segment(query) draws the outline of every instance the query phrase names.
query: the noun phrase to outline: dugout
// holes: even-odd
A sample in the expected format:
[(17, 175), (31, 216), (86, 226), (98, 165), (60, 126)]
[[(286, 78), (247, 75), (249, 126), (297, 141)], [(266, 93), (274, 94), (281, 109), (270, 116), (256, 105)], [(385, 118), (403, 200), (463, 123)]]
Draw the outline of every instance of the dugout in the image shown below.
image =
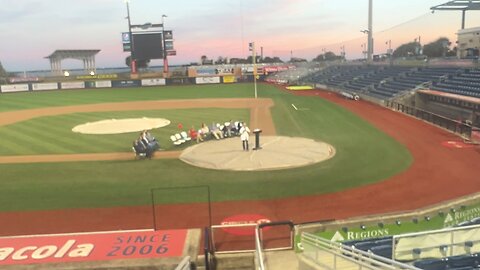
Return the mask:
[(480, 98), (478, 98), (431, 90), (417, 90), (415, 97), (415, 107), (421, 110), (430, 112), (471, 126), (480, 127)]

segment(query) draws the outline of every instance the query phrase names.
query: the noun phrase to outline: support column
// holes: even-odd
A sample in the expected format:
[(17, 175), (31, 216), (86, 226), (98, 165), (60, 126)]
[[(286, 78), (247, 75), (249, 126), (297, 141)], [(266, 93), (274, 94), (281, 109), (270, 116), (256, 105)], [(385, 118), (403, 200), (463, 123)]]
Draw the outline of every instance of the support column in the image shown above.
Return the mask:
[(96, 74), (96, 69), (95, 56), (93, 56), (91, 57), (92, 65), (92, 69)]

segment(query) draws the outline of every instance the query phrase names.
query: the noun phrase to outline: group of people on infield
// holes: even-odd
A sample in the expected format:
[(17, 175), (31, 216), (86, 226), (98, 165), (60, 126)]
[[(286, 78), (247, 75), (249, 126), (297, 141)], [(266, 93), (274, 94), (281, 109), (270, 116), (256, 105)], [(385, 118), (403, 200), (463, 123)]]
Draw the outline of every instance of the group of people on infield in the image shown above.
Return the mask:
[(133, 148), (137, 156), (144, 156), (148, 158), (152, 156), (154, 152), (160, 148), (160, 144), (159, 143), (154, 136), (152, 136), (147, 130), (143, 130), (140, 134), (138, 138), (133, 142)]
[[(202, 122), (200, 129), (196, 130), (193, 125), (188, 132), (188, 136), (194, 141), (198, 143), (211, 139), (219, 140), (225, 138), (240, 136), (242, 147), (244, 151), (249, 151), (249, 136), (251, 131), (244, 121), (228, 121), (221, 124), (214, 122), (209, 126)], [(150, 158), (153, 156), (154, 152), (160, 149), (160, 144), (150, 132), (145, 130), (140, 133), (138, 138), (134, 141), (132, 147), (137, 157), (143, 157)]]
[(189, 131), (190, 138), (198, 143), (202, 142), (206, 140), (213, 139), (219, 140), (225, 138), (236, 136), (240, 136), (242, 143), (243, 150), (248, 151), (249, 149), (249, 138), (250, 130), (246, 123), (242, 121), (238, 121), (232, 122), (231, 120), (223, 123), (216, 123), (214, 122), (209, 126), (202, 122), (200, 129), (195, 129), (193, 125)]

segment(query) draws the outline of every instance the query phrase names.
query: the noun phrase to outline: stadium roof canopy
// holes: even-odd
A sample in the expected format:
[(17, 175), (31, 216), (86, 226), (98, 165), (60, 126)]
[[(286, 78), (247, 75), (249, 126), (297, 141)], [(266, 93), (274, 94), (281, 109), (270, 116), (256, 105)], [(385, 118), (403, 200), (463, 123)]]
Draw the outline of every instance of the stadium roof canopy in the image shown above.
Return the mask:
[(87, 57), (91, 57), (97, 54), (101, 50), (55, 50), (52, 54), (44, 58), (53, 59), (51, 58), (60, 59), (66, 59), (70, 58), (77, 59), (83, 59)]
[(84, 70), (87, 72), (91, 72), (96, 70), (95, 63), (95, 55), (101, 50), (56, 50), (46, 58), (50, 60), (51, 70), (53, 74), (60, 75), (63, 73), (61, 64), (62, 60), (67, 59), (77, 59), (83, 61), (84, 65)]
[(462, 11), (462, 26), (461, 30), (465, 28), (465, 14), (467, 10), (480, 10), (480, 0), (454, 0), (446, 3), (435, 6), (430, 8), (432, 12), (439, 11)]

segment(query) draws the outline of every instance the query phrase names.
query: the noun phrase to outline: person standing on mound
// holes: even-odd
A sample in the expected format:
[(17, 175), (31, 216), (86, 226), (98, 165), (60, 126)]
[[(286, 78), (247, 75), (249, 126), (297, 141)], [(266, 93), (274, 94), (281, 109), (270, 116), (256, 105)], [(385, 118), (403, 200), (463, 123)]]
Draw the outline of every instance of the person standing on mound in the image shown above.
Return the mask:
[(245, 151), (249, 151), (249, 136), (250, 130), (246, 124), (244, 123), (246, 122), (242, 122), (241, 127), (239, 131), (241, 140), (242, 142), (243, 150)]

